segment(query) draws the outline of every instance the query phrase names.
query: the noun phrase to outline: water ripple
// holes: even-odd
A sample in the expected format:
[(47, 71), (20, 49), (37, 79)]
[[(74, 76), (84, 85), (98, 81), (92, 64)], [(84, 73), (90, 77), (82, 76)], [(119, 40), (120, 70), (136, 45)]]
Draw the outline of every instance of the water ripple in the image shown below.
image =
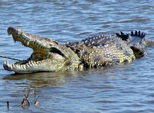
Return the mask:
[[(126, 113), (147, 112), (154, 112), (153, 108), (154, 100), (154, 86), (153, 88), (154, 78), (153, 74), (154, 68), (153, 62), (154, 58), (153, 51), (154, 47), (144, 49), (147, 53), (147, 55), (141, 59), (135, 61), (129, 65), (117, 66), (110, 68), (97, 69), (80, 72), (65, 72), (51, 73), (19, 74), (14, 74), (3, 69), (3, 62), (8, 59), (0, 58), (0, 95), (1, 97), (0, 102), (1, 112), (8, 112), (6, 106), (6, 101), (10, 101), (10, 112), (51, 112), (55, 113), (59, 112), (88, 113), (120, 113), (128, 112)], [(3, 55), (21, 59), (27, 59), (32, 52), (32, 50), (23, 46), (19, 43), (14, 44), (11, 36), (7, 36), (6, 29), (10, 26), (16, 26), (21, 28), (28, 33), (50, 38), (57, 40), (61, 45), (69, 41), (78, 41), (94, 35), (111, 34), (115, 34), (116, 32), (123, 31), (129, 32), (132, 30), (139, 30), (144, 31), (147, 35), (147, 40), (153, 40), (154, 13), (153, 0), (146, 0), (148, 1), (140, 0), (141, 1), (136, 0), (132, 1), (128, 0), (107, 0), (103, 1), (99, 0), (71, 0), (67, 1), (57, 0), (15, 0), (10, 1), (8, 0), (1, 0), (0, 3), (0, 26), (0, 53)], [(31, 105), (29, 109), (21, 109), (20, 104), (25, 95), (26, 88), (30, 88), (31, 92), (29, 98)], [(34, 90), (36, 90), (36, 96), (38, 96), (39, 105), (35, 108), (33, 104), (34, 96)], [(9, 62), (15, 62), (10, 60), (9, 60)]]

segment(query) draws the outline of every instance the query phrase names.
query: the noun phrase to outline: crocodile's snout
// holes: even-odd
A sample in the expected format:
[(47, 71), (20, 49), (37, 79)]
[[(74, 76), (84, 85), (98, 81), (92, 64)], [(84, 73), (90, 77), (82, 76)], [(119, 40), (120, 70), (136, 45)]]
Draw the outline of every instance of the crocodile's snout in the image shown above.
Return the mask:
[(7, 30), (7, 31), (9, 35), (13, 33), (19, 34), (20, 30), (21, 32), (22, 30), (16, 27), (9, 27)]

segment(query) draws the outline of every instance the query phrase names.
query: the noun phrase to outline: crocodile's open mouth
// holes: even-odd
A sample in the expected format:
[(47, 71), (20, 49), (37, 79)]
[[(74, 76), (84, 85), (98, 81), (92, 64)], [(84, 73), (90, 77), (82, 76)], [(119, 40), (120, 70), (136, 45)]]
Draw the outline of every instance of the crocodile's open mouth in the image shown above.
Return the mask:
[[(20, 29), (15, 27), (9, 27), (7, 31), (9, 35), (12, 35), (14, 42), (18, 41), (22, 43), (21, 44), (27, 47), (29, 47), (33, 49), (33, 52), (30, 57), (26, 60), (21, 61), (14, 63), (16, 64), (11, 64), (7, 62), (4, 62), (4, 66), (3, 64), (4, 69), (10, 71), (14, 71), (18, 73), (29, 73), (34, 72), (39, 70), (40, 71), (48, 71), (48, 65), (47, 65), (50, 59), (50, 63), (52, 64), (53, 63), (56, 64), (56, 59), (60, 60), (64, 60), (65, 58), (65, 56), (61, 49), (59, 47), (58, 43), (56, 41), (49, 39), (33, 35), (26, 33)], [(53, 62), (51, 63), (51, 60), (53, 60)]]

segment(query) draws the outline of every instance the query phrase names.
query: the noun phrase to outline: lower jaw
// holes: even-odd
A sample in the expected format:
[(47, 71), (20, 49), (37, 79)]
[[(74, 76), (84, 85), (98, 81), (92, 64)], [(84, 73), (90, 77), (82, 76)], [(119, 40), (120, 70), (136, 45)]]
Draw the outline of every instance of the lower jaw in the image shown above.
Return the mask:
[(44, 70), (44, 61), (40, 61), (36, 62), (32, 61), (27, 61), (30, 63), (25, 63), (27, 64), (19, 62), (14, 64), (9, 64), (8, 62), (3, 64), (3, 68), (8, 71), (14, 71), (16, 73), (31, 73), (41, 71), (46, 71), (47, 69)]
[(7, 66), (9, 65), (3, 64), (3, 68), (8, 71), (14, 71), (16, 73), (31, 73), (36, 72), (36, 71), (28, 69), (25, 69), (25, 70), (21, 68), (11, 67)]

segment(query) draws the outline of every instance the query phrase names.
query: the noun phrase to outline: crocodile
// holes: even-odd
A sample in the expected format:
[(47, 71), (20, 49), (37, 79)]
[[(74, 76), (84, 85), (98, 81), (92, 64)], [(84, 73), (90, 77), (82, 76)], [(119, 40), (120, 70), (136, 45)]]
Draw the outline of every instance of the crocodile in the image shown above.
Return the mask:
[(56, 41), (52, 39), (42, 37), (35, 35), (30, 34), (25, 32), (21, 29), (17, 27), (8, 27), (7, 31), (9, 35), (12, 35), (14, 42), (21, 42), (21, 44), (32, 49), (34, 51), (33, 52), (27, 60), (22, 60), (17, 62), (13, 64), (11, 64), (7, 61), (4, 62), (3, 66), (5, 70), (9, 71), (13, 71), (16, 73), (25, 73), (42, 72), (46, 71), (51, 72), (63, 71), (82, 70), (93, 68), (100, 68), (106, 66), (111, 66), (121, 64), (130, 63), (134, 60), (142, 57), (146, 54), (145, 53), (143, 49), (148, 45), (149, 45), (150, 41), (146, 41), (145, 38), (146, 37), (145, 33), (138, 31), (133, 31), (129, 34), (126, 34), (122, 32), (121, 33), (117, 33), (114, 35), (105, 36), (107, 35), (95, 36), (93, 36), (82, 40), (77, 42), (68, 42), (65, 44), (61, 44), (61, 45)]

